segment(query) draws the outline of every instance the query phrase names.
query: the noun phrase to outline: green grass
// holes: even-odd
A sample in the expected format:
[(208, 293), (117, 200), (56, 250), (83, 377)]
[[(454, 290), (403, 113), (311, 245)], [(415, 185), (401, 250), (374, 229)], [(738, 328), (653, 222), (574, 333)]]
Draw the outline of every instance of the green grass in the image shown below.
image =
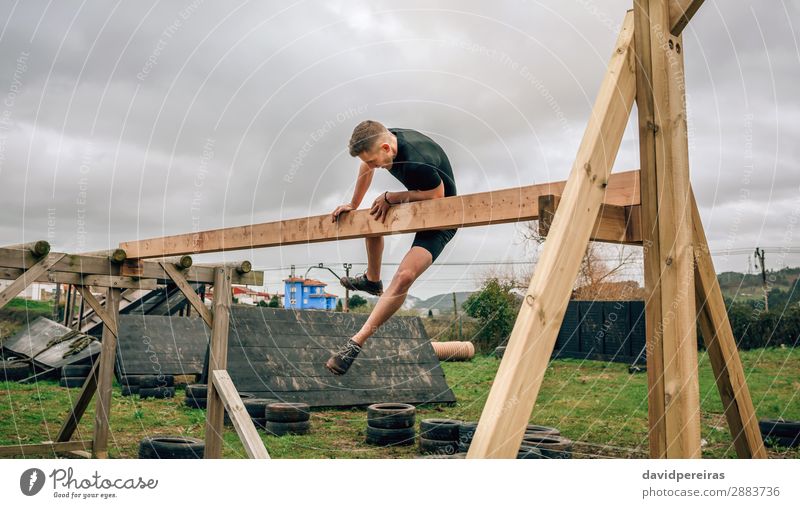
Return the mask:
[[(559, 428), (564, 436), (576, 441), (574, 457), (627, 457), (644, 458), (648, 456), (646, 390), (647, 374), (628, 374), (626, 365), (591, 361), (555, 360), (547, 371), (531, 422)], [(301, 436), (261, 436), (273, 458), (409, 458), (419, 455), (416, 447), (381, 448), (365, 444), (366, 409), (341, 409), (312, 412), (312, 434)], [(111, 457), (136, 458), (139, 439), (147, 435), (185, 435), (203, 438), (206, 411), (187, 408), (181, 404), (182, 391), (172, 400), (141, 400), (137, 397), (120, 397), (119, 386), (114, 386), (109, 452)], [(32, 385), (0, 383), (0, 444), (33, 443), (54, 438), (79, 390), (61, 388), (54, 382), (47, 381)], [(783, 417), (788, 420), (800, 420), (800, 351), (789, 349), (761, 349), (741, 353), (752, 397), (760, 418)], [(490, 357), (478, 356), (468, 363), (442, 363), (447, 379), (458, 400), (454, 406), (430, 405), (418, 407), (418, 420), (433, 417), (478, 420), (500, 362)], [(702, 417), (703, 456), (707, 458), (735, 457), (707, 355), (700, 354), (700, 390)], [(243, 458), (245, 453), (234, 430), (228, 427), (224, 436), (224, 458)], [(92, 439), (93, 404), (86, 413), (74, 439)], [(800, 458), (800, 449), (767, 449), (771, 457)]]

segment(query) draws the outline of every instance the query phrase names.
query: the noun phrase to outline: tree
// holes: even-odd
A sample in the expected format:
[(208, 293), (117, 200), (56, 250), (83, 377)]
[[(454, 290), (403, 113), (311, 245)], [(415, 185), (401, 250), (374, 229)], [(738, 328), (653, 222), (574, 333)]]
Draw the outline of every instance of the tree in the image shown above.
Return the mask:
[(502, 281), (495, 278), (489, 278), (484, 281), (481, 290), (469, 296), (462, 306), (467, 314), (479, 321), (480, 327), (473, 342), (479, 350), (487, 351), (492, 349), (507, 339), (513, 328), (520, 305), (519, 300), (513, 292), (514, 284), (508, 281)]
[(278, 295), (273, 295), (269, 302), (268, 307), (275, 308), (279, 308), (280, 306), (280, 301), (278, 297)]
[(355, 294), (349, 298), (348, 303), (350, 309), (354, 309), (359, 307), (366, 306), (368, 302), (366, 299), (356, 294)]
[(338, 298), (335, 310), (338, 312), (342, 312), (343, 311), (343, 307), (342, 300)]
[(260, 300), (259, 302), (258, 300), (257, 306), (262, 307), (268, 307), (268, 303), (264, 300)]
[[(644, 289), (635, 281), (622, 279), (626, 271), (634, 266), (641, 266), (642, 260), (641, 249), (623, 245), (612, 245), (590, 242), (581, 263), (574, 286), (572, 299), (585, 300), (638, 300), (644, 298)], [(525, 224), (524, 228), (521, 234), (524, 241), (534, 248), (544, 243), (545, 239), (539, 232), (537, 220)], [(530, 281), (528, 277), (521, 289), (527, 289)]]
[(433, 318), (433, 314), (432, 309), (428, 309), (428, 314), (427, 312), (428, 318)]

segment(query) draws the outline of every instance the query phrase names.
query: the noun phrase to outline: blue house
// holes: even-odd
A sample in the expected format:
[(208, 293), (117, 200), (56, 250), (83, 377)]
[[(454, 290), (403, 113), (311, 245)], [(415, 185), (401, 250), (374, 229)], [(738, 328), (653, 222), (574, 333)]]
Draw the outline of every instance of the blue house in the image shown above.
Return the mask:
[(324, 291), (326, 284), (318, 280), (298, 277), (290, 277), (284, 280), (285, 287), (284, 296), (284, 308), (289, 309), (304, 309), (335, 310), (338, 298), (336, 295), (328, 293)]

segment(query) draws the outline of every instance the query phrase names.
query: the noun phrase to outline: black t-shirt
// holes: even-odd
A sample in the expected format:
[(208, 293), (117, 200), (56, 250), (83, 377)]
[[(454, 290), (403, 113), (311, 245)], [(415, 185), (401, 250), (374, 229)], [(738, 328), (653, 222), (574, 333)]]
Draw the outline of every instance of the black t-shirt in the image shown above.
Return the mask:
[(424, 191), (434, 189), (443, 181), (445, 196), (455, 196), (457, 193), (451, 165), (443, 149), (432, 139), (415, 130), (398, 128), (387, 129), (397, 137), (397, 154), (389, 171), (392, 175), (402, 182), (407, 189)]

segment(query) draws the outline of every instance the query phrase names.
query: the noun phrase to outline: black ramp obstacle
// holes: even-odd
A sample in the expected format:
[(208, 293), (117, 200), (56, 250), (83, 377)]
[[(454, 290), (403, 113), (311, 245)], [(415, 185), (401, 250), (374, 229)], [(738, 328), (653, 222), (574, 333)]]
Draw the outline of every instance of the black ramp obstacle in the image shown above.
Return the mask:
[(304, 402), (312, 406), (356, 406), (388, 401), (411, 403), (453, 403), (456, 399), (445, 379), (444, 373), (431, 345), (421, 321), (418, 317), (394, 316), (376, 331), (346, 375), (334, 376), (323, 366), (331, 353), (340, 347), (362, 327), (368, 316), (363, 314), (283, 309), (234, 305), (231, 312), (228, 359), (228, 371), (238, 391), (254, 393), (259, 397), (276, 398), (291, 402)]
[(163, 316), (151, 315), (131, 314), (119, 316), (119, 336), (117, 344), (117, 360), (116, 369), (119, 376), (152, 374), (159, 375), (201, 375), (207, 346), (210, 336), (210, 331), (202, 319), (198, 317)]

